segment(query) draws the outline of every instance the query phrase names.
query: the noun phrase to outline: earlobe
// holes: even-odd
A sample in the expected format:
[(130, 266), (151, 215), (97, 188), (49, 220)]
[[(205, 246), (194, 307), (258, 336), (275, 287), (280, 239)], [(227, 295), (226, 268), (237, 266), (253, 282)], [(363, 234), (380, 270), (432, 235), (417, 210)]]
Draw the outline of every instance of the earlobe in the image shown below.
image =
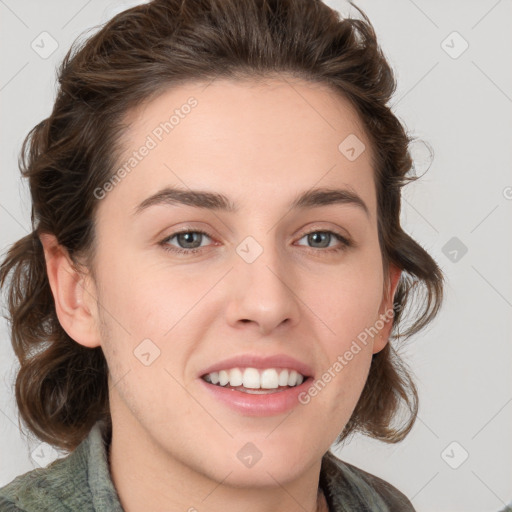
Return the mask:
[(43, 246), (48, 278), (54, 299), (57, 316), (62, 327), (73, 340), (82, 345), (91, 348), (99, 346), (100, 342), (97, 326), (97, 316), (96, 299), (90, 285), (86, 288), (86, 276), (76, 270), (69, 257), (68, 251), (59, 244), (55, 236), (49, 233), (42, 233), (39, 237)]
[(373, 353), (376, 353), (382, 350), (388, 342), (393, 324), (393, 312), (394, 298), (401, 274), (401, 269), (392, 264), (389, 265), (388, 280), (388, 285), (385, 290), (381, 305), (379, 312), (379, 320), (376, 321), (384, 324), (377, 337), (375, 338), (373, 346)]

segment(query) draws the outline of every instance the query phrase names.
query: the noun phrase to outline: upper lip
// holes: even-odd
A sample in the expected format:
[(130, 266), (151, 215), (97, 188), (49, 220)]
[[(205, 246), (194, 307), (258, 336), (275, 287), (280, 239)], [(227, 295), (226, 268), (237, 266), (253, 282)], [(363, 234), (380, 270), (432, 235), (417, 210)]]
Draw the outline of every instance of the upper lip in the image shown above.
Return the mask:
[(292, 357), (285, 354), (280, 354), (265, 356), (253, 354), (243, 354), (237, 356), (231, 357), (215, 363), (199, 372), (199, 377), (211, 373), (238, 367), (248, 367), (260, 369), (271, 368), (286, 368), (295, 370), (306, 378), (314, 375), (310, 366)]

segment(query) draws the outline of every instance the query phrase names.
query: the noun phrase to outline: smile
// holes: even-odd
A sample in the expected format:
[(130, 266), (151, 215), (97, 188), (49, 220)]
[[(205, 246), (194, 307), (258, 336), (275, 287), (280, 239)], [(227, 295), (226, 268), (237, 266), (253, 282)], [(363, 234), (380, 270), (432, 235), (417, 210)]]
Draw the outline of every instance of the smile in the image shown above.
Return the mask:
[(258, 369), (250, 367), (244, 368), (239, 368), (234, 368), (208, 373), (202, 377), (205, 381), (218, 386), (233, 388), (243, 392), (253, 392), (256, 390), (281, 390), (300, 385), (304, 381), (305, 377), (293, 369), (284, 368), (280, 369), (274, 368)]

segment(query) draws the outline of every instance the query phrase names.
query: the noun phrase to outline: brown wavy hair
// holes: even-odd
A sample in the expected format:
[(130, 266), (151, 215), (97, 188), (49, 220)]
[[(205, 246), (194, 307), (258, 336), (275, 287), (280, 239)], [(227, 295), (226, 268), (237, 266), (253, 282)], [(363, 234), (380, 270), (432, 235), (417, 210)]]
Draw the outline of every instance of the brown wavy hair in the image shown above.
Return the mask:
[[(412, 140), (388, 105), (396, 86), (394, 75), (377, 42), (375, 32), (367, 16), (353, 4), (359, 16), (345, 18), (318, 0), (157, 0), (121, 12), (85, 41), (75, 40), (58, 70), (59, 87), (51, 115), (32, 128), (22, 145), (19, 164), (22, 176), (28, 178), (32, 202), (31, 220), (33, 232), (11, 245), (0, 267), (0, 286), (6, 289), (12, 345), (20, 364), (15, 383), (15, 393), (19, 414), (28, 429), (40, 439), (69, 452), (81, 442), (99, 418), (110, 423), (107, 376), (108, 368), (101, 347), (89, 349), (72, 340), (60, 325), (46, 271), (44, 252), (39, 236), (45, 232), (54, 234), (59, 244), (66, 249), (77, 270), (85, 263), (92, 272), (95, 239), (94, 222), (98, 200), (93, 191), (109, 180), (121, 155), (125, 116), (133, 108), (152, 99), (172, 86), (218, 78), (249, 79), (286, 75), (330, 86), (333, 92), (347, 98), (359, 114), (372, 147), (378, 206), (378, 230), (384, 268), (391, 262), (402, 270), (394, 302), (395, 314), (390, 341), (381, 352), (374, 354), (366, 384), (348, 424), (336, 441), (340, 443), (356, 431), (386, 442), (395, 443), (407, 436), (417, 417), (418, 395), (410, 372), (390, 342), (400, 343), (427, 325), (437, 313), (442, 302), (443, 274), (431, 256), (400, 227), (401, 187), (417, 177), (411, 175), (412, 161), (409, 149)], [(402, 409), (408, 414), (396, 425), (392, 425)]]

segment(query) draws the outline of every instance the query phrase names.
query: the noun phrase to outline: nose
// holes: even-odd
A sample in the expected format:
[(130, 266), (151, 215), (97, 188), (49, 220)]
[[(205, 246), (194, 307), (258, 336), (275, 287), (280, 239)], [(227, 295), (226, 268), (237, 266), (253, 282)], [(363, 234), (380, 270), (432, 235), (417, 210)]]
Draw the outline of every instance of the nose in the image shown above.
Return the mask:
[(262, 335), (267, 335), (282, 326), (286, 325), (290, 328), (299, 322), (300, 314), (300, 302), (297, 286), (298, 280), (293, 270), (277, 252), (274, 248), (267, 246), (256, 260), (250, 263), (237, 255), (235, 259), (235, 265), (229, 276), (231, 290), (229, 302), (227, 309), (227, 319), (230, 326), (238, 329), (247, 324), (251, 324)]

